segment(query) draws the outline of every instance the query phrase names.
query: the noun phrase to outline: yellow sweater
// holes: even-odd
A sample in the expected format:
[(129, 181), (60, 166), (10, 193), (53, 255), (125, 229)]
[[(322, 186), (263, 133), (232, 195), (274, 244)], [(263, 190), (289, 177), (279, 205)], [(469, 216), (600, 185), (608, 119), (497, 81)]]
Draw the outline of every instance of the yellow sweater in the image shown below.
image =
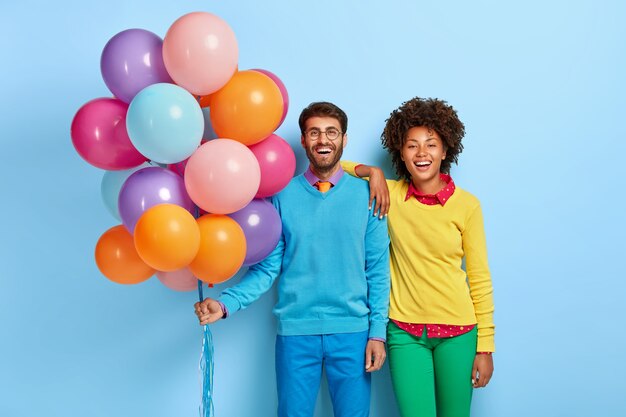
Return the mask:
[[(486, 244), (482, 213), (478, 199), (471, 194), (457, 186), (453, 194), (444, 206), (438, 205), (429, 206), (419, 202), (414, 198), (405, 201), (409, 182), (388, 180), (391, 203), (388, 216), (388, 224), (391, 243), (390, 254), (391, 287), (389, 317), (402, 322), (457, 325), (477, 324), (478, 330), (477, 352), (495, 352), (493, 314), (494, 309), (492, 284), (488, 266)], [(356, 164), (342, 161), (343, 170), (354, 176)], [(465, 271), (461, 266), (465, 259)]]

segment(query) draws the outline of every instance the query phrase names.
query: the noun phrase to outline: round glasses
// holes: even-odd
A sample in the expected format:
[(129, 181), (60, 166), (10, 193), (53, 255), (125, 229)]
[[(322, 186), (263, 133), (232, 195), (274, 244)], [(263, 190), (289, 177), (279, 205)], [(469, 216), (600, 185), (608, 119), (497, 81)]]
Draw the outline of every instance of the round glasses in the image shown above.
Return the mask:
[(329, 128), (324, 131), (322, 131), (316, 128), (306, 130), (305, 135), (309, 140), (316, 141), (320, 139), (322, 134), (325, 134), (328, 139), (332, 141), (340, 137), (343, 132), (342, 132), (335, 128)]

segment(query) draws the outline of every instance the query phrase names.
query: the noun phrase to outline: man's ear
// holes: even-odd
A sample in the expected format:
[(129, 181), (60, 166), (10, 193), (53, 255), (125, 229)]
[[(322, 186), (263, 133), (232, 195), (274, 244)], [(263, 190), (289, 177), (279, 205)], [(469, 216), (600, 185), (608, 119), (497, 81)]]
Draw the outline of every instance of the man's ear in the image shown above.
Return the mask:
[(343, 139), (343, 146), (341, 147), (345, 148), (348, 142), (348, 135), (346, 134), (344, 134)]
[(305, 138), (303, 134), (301, 134), (301, 146), (305, 149), (306, 149), (305, 140)]

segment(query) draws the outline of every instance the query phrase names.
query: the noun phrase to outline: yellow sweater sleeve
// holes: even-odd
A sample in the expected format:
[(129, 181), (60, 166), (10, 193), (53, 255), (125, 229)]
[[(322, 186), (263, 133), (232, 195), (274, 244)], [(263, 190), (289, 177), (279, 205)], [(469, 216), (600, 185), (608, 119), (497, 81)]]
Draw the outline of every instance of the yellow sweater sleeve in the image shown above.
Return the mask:
[[(366, 165), (361, 163), (349, 161), (345, 161), (341, 160), (340, 164), (344, 172), (354, 177), (369, 181), (369, 177), (359, 177), (356, 173), (356, 167), (360, 165)], [(395, 186), (398, 182), (397, 180), (386, 179), (387, 184), (390, 189), (393, 184)]]
[(341, 166), (344, 171), (351, 176), (359, 178), (356, 174), (355, 170), (358, 165), (360, 165), (360, 163), (353, 162), (349, 161), (343, 161), (343, 160), (339, 162)]
[(478, 339), (477, 352), (495, 352), (494, 338), (495, 328), (493, 321), (494, 304), (493, 299), (493, 288), (488, 264), (485, 234), (481, 206), (477, 205), (468, 215), (462, 235), (463, 247), (465, 254), (466, 269), (471, 298), (474, 305), (478, 330)]

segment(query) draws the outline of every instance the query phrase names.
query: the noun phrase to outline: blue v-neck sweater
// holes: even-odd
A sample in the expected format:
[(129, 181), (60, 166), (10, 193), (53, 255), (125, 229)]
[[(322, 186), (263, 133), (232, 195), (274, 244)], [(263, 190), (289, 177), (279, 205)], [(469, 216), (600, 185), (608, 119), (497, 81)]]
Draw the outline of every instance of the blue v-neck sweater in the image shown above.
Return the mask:
[(278, 277), (278, 297), (274, 312), (278, 320), (278, 334), (286, 336), (359, 332), (369, 330), (369, 336), (384, 339), (388, 313), (389, 291), (389, 241), (386, 220), (380, 220), (368, 209), (369, 189), (367, 182), (345, 175), (327, 193), (322, 193), (308, 183), (303, 174), (299, 175), (271, 200), (282, 218), (282, 237), (274, 251), (263, 261), (251, 267), (238, 284), (224, 291), (219, 299), (226, 307), (230, 315), (245, 308), (267, 291)]

